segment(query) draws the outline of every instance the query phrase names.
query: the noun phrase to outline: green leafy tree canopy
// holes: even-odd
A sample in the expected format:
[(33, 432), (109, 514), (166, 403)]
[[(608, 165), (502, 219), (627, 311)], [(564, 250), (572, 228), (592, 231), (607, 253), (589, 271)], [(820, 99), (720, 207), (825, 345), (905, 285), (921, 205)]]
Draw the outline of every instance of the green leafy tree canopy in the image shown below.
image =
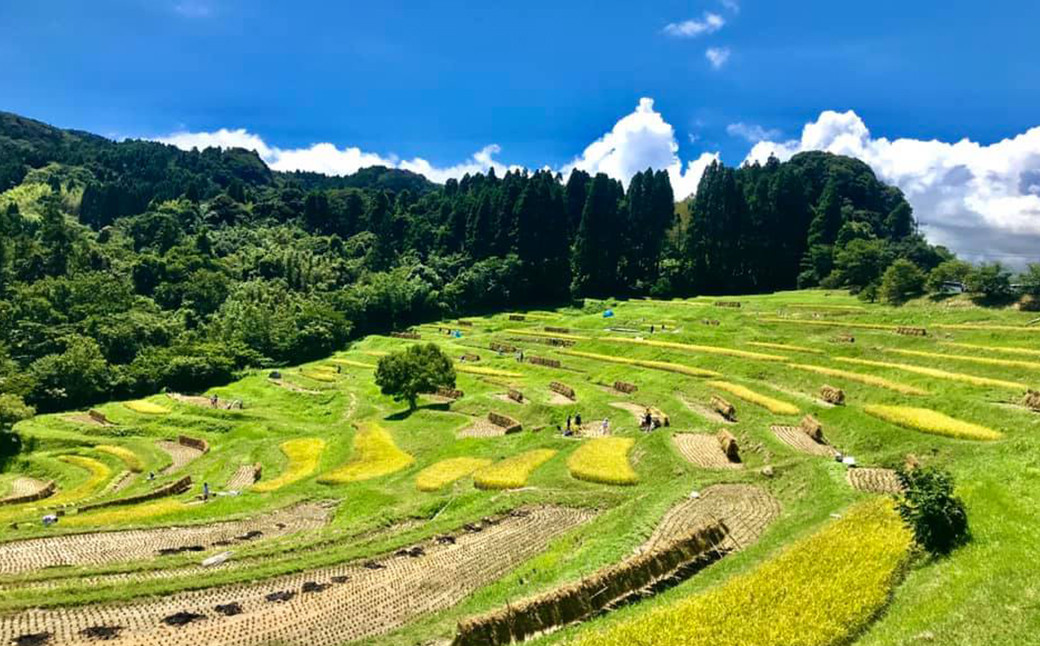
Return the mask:
[(456, 375), (451, 359), (435, 344), (429, 343), (420, 345), (414, 345), (401, 352), (396, 352), (381, 358), (378, 364), (374, 379), (384, 395), (392, 396), (396, 401), (408, 401), (410, 411), (416, 408), (418, 394), (425, 392), (433, 392), (439, 387), (454, 388)]

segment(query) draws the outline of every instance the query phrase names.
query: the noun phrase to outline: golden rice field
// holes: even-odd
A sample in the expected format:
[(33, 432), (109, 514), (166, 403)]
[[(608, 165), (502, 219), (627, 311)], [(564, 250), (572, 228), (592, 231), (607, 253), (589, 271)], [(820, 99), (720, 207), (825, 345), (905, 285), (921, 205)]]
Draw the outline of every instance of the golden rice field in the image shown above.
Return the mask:
[(795, 368), (829, 376), (841, 378), (910, 395), (929, 395), (928, 391), (913, 386), (871, 375), (821, 366), (807, 364), (787, 363), (787, 367)]
[(488, 459), (468, 457), (456, 457), (437, 462), (422, 470), (416, 477), (416, 486), (418, 490), (427, 492), (439, 490), (490, 465), (492, 461)]
[(638, 482), (638, 477), (629, 460), (629, 454), (635, 443), (635, 439), (624, 437), (600, 437), (585, 442), (568, 457), (567, 464), (570, 474), (577, 479), (604, 484), (621, 485), (630, 485)]
[(188, 508), (183, 502), (173, 499), (165, 499), (124, 507), (116, 507), (67, 516), (61, 521), (62, 525), (70, 527), (101, 526), (116, 524), (130, 524), (182, 511)]
[(863, 411), (885, 421), (918, 431), (961, 439), (993, 441), (1003, 438), (1002, 433), (980, 425), (956, 419), (942, 413), (925, 408), (901, 406), (879, 405), (865, 405)]
[(556, 455), (557, 451), (550, 449), (535, 449), (499, 461), (474, 473), (474, 484), (479, 489), (515, 489), (525, 486), (530, 475), (540, 466)]
[(116, 445), (97, 445), (97, 450), (114, 456), (120, 459), (130, 471), (137, 473), (143, 470), (143, 463), (140, 457), (133, 451), (125, 447)]
[(812, 348), (803, 346), (789, 344), (770, 342), (764, 342), (748, 341), (747, 345), (777, 350), (796, 352), (815, 354), (823, 354), (822, 350)]
[(78, 502), (97, 492), (112, 476), (112, 471), (105, 463), (89, 457), (74, 455), (67, 455), (59, 458), (63, 461), (85, 470), (88, 472), (88, 477), (83, 481), (73, 488), (61, 491), (47, 500), (48, 506), (56, 506)]
[(716, 377), (721, 375), (716, 372), (669, 362), (638, 359), (573, 350), (560, 350), (560, 354), (607, 362), (628, 365), (698, 377)]
[(352, 460), (340, 467), (319, 477), (319, 482), (326, 484), (341, 484), (372, 479), (394, 473), (408, 467), (415, 461), (413, 457), (398, 448), (389, 432), (384, 428), (372, 422), (367, 422), (360, 425), (354, 439), (353, 455)]
[(974, 356), (955, 354), (947, 354), (914, 350), (907, 349), (889, 348), (888, 352), (910, 356), (918, 357), (960, 361), (988, 365), (1017, 368), (1023, 368), (1033, 370), (1040, 370), (1040, 363), (1027, 361)]
[(473, 365), (468, 363), (456, 363), (454, 366), (456, 371), (470, 374), (508, 378), (519, 378), (523, 376), (522, 374), (515, 372)]
[(781, 356), (754, 352), (731, 348), (705, 345), (652, 340), (648, 339), (639, 339), (620, 337), (601, 337), (597, 340), (618, 343), (625, 343), (680, 350), (699, 353), (722, 355), (761, 361), (783, 361), (787, 359)]
[(170, 409), (147, 400), (138, 400), (123, 403), (125, 407), (134, 412), (147, 415), (164, 415), (169, 413)]
[(576, 640), (578, 646), (833, 646), (847, 643), (885, 607), (894, 586), (899, 582), (910, 552), (911, 536), (887, 500), (877, 499), (859, 504), (811, 536), (803, 538), (748, 573), (730, 579), (709, 590), (621, 622), (605, 630), (593, 632)]
[(577, 341), (582, 341), (589, 340), (589, 337), (578, 335), (564, 333), (548, 332), (533, 330), (517, 329), (516, 328), (506, 330), (507, 333), (516, 335), (546, 338), (554, 338)]
[(330, 360), (335, 363), (346, 366), (368, 369), (376, 369), (375, 365), (359, 361), (341, 358), (337, 358)]
[(793, 324), (810, 326), (860, 329), (883, 330), (896, 330), (900, 326), (888, 324), (877, 324), (861, 322), (847, 321), (830, 321), (800, 318), (763, 318), (759, 320), (768, 323), (774, 323)]
[(259, 482), (253, 485), (252, 490), (261, 493), (274, 491), (310, 476), (317, 471), (321, 456), (325, 446), (325, 441), (318, 438), (303, 438), (290, 440), (281, 443), (280, 448), (288, 460), (285, 470), (273, 479)]
[(323, 371), (319, 369), (313, 369), (311, 370), (305, 370), (300, 372), (300, 375), (308, 379), (324, 383), (334, 383), (336, 380), (335, 374)]
[(706, 384), (717, 389), (725, 391), (745, 401), (762, 407), (775, 414), (794, 415), (800, 412), (799, 408), (789, 403), (756, 392), (742, 385), (722, 381), (712, 380)]
[(979, 386), (989, 386), (1013, 389), (1023, 391), (1027, 389), (1027, 385), (1023, 383), (997, 379), (962, 373), (951, 372), (939, 369), (907, 364), (868, 360), (849, 357), (835, 357), (835, 360), (846, 363), (899, 370), (951, 381), (957, 381)]
[(1016, 346), (988, 346), (976, 344), (957, 342), (948, 342), (943, 345), (965, 349), (994, 352), (1040, 357), (1040, 350)]

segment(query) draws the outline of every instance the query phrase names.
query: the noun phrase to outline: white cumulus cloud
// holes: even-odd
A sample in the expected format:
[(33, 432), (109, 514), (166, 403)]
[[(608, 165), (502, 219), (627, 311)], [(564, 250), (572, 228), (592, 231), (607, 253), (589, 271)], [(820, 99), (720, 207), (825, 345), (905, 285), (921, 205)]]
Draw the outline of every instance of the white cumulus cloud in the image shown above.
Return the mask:
[(678, 147), (674, 129), (654, 108), (654, 99), (642, 98), (634, 111), (619, 120), (610, 131), (588, 146), (583, 153), (563, 169), (565, 175), (573, 169), (581, 169), (593, 174), (601, 172), (626, 182), (636, 173), (649, 168), (668, 170), (676, 199), (683, 199), (696, 191), (697, 184), (705, 167), (718, 157), (718, 153), (703, 153), (699, 158), (684, 165), (678, 156)]
[(853, 111), (842, 112), (824, 111), (816, 121), (805, 125), (801, 138), (787, 141), (761, 141), (753, 147), (745, 161), (764, 161), (771, 153), (784, 160), (801, 151), (820, 150), (856, 157), (869, 164), (881, 179), (902, 188), (930, 242), (947, 245), (960, 255), (972, 259), (1001, 260), (1016, 267), (1030, 261), (1040, 261), (1040, 126), (1013, 137), (987, 145), (964, 139), (953, 143), (931, 140), (874, 138), (861, 118)]
[(731, 49), (724, 47), (710, 47), (705, 52), (705, 56), (708, 60), (714, 69), (720, 69), (729, 59), (731, 55)]
[(676, 37), (687, 38), (691, 38), (716, 32), (721, 29), (725, 24), (725, 19), (719, 14), (710, 12), (706, 12), (701, 19), (691, 19), (680, 22), (667, 24), (663, 30), (665, 34)]

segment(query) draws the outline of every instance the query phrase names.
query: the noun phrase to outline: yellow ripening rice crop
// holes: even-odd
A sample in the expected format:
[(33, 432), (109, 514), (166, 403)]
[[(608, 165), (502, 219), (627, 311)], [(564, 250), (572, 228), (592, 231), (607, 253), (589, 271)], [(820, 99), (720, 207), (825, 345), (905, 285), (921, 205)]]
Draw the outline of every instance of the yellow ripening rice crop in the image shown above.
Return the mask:
[(823, 354), (823, 351), (816, 349), (802, 346), (769, 342), (752, 342), (747, 342), (748, 345), (779, 350), (815, 354)]
[(1040, 327), (1032, 327), (1005, 325), (977, 324), (936, 324), (931, 327), (944, 329), (965, 330), (1002, 331), (1027, 332), (1031, 332), (1035, 333), (1040, 332)]
[(497, 462), (474, 473), (474, 485), (480, 489), (511, 489), (523, 487), (532, 472), (553, 457), (558, 452), (550, 449), (535, 449)]
[(164, 415), (169, 413), (171, 409), (146, 400), (139, 400), (123, 403), (125, 407), (136, 413), (150, 415)]
[(629, 462), (628, 455), (635, 443), (634, 439), (622, 437), (599, 437), (583, 444), (567, 459), (567, 467), (572, 477), (592, 482), (616, 485), (631, 485), (637, 482), (639, 478)]
[(702, 592), (646, 612), (636, 614), (602, 631), (588, 631), (574, 641), (580, 646), (831, 646), (845, 643), (862, 631), (885, 606), (910, 554), (911, 536), (889, 500), (874, 499), (852, 507), (842, 518), (832, 521), (807, 538), (802, 538), (751, 571), (729, 579)]
[(830, 321), (796, 318), (763, 318), (759, 321), (773, 323), (781, 323), (816, 326), (884, 330), (895, 330), (900, 326), (885, 324), (876, 324), (860, 322), (838, 321)]
[(349, 359), (337, 358), (330, 360), (334, 363), (346, 366), (368, 369), (375, 369), (376, 365)]
[(124, 524), (145, 520), (185, 510), (189, 508), (185, 503), (175, 499), (165, 499), (131, 506), (111, 508), (87, 513), (67, 516), (60, 522), (62, 526), (76, 527), (85, 526), (106, 526)]
[(322, 453), (325, 447), (325, 441), (317, 438), (302, 438), (285, 441), (279, 446), (289, 461), (286, 468), (279, 476), (270, 480), (257, 483), (251, 488), (260, 493), (274, 491), (308, 477), (317, 470)]
[(774, 414), (793, 415), (798, 414), (800, 411), (797, 407), (789, 403), (757, 393), (741, 385), (722, 381), (710, 381), (706, 383), (711, 387), (723, 390), (732, 394), (741, 399), (765, 408)]
[(95, 493), (112, 477), (112, 470), (104, 463), (96, 459), (75, 455), (68, 455), (59, 458), (63, 461), (86, 470), (89, 474), (87, 478), (74, 488), (63, 491), (45, 500), (46, 506), (58, 506), (77, 502)]
[(624, 357), (571, 350), (558, 350), (561, 354), (608, 362), (636, 366), (699, 377), (715, 377), (722, 376), (716, 372), (668, 362), (636, 359)]
[(897, 425), (927, 433), (963, 439), (992, 441), (1000, 439), (1002, 434), (989, 428), (955, 419), (939, 412), (924, 408), (882, 405), (866, 405), (863, 410), (871, 415), (883, 420)]
[(492, 461), (488, 459), (467, 457), (458, 457), (440, 461), (422, 470), (416, 477), (416, 486), (421, 491), (435, 491), (443, 488), (473, 473), (490, 465)]
[(139, 456), (131, 450), (123, 446), (111, 445), (100, 445), (95, 448), (100, 451), (114, 456), (120, 459), (131, 472), (141, 472), (143, 469), (143, 464)]
[(951, 342), (944, 345), (966, 349), (987, 351), (1040, 357), (1040, 349), (1036, 349), (1013, 346), (989, 346), (966, 343), (957, 343)]
[(409, 466), (414, 462), (414, 458), (397, 447), (391, 435), (387, 430), (372, 422), (362, 423), (355, 435), (353, 457), (350, 462), (320, 477), (319, 482), (327, 484), (341, 484), (366, 480), (392, 474)]
[(583, 336), (570, 334), (549, 332), (544, 332), (515, 328), (517, 329), (507, 329), (506, 332), (512, 334), (535, 337), (546, 338), (554, 338), (577, 341), (587, 340), (590, 338)]
[(961, 373), (957, 373), (915, 365), (876, 361), (844, 357), (835, 357), (837, 361), (856, 364), (900, 370), (946, 380), (969, 383), (974, 385), (1000, 387), (1024, 391), (1028, 388), (1026, 384)]
[(1040, 363), (1027, 361), (963, 355), (953, 354), (945, 354), (913, 350), (890, 348), (885, 351), (910, 356), (954, 360), (975, 363), (985, 365), (992, 365), (1004, 367), (1021, 368), (1033, 370), (1040, 370)]
[(520, 378), (524, 376), (519, 373), (472, 365), (467, 363), (456, 363), (454, 367), (457, 372), (488, 376), (511, 378)]
[(929, 395), (928, 391), (908, 385), (871, 375), (814, 365), (789, 363), (788, 367), (814, 372), (820, 374), (841, 378), (869, 385), (883, 388), (910, 395)]
[(683, 343), (618, 337), (601, 337), (596, 340), (623, 343), (628, 343), (680, 350), (700, 353), (722, 355), (761, 361), (782, 361), (787, 358), (781, 356), (754, 352), (736, 349)]
[(306, 378), (325, 383), (331, 383), (336, 381), (336, 375), (316, 370), (301, 370), (300, 374)]

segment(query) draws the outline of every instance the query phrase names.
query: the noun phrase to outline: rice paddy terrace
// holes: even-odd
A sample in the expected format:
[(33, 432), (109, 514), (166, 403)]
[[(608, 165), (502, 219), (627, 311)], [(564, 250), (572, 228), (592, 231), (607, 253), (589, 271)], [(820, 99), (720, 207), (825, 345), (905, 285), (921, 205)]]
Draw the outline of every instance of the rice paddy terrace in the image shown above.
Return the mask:
[[(29, 447), (0, 473), (0, 644), (130, 643), (139, 644), (494, 644), (522, 638), (541, 644), (1031, 644), (1040, 620), (1040, 396), (1040, 328), (1024, 313), (918, 302), (899, 309), (864, 304), (834, 292), (800, 292), (757, 297), (597, 303), (551, 312), (510, 313), (420, 326), (404, 334), (369, 337), (320, 362), (253, 374), (205, 393), (167, 394), (30, 419), (17, 427)], [(890, 501), (900, 486), (892, 470), (910, 459), (952, 471), (968, 510), (974, 540), (938, 561), (917, 554)], [(418, 342), (435, 342), (457, 361), (457, 390), (426, 394), (414, 412), (380, 394), (372, 379), (379, 356)]]

